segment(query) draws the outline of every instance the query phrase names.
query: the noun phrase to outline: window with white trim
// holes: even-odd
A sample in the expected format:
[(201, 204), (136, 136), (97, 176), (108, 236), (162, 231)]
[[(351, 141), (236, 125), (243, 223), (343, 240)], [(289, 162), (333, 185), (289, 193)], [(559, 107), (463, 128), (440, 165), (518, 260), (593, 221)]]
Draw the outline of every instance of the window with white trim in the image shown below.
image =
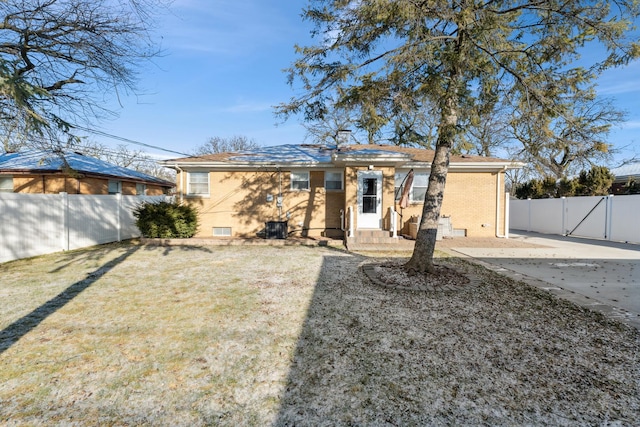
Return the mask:
[[(429, 177), (429, 173), (425, 172), (414, 173), (414, 178), (409, 194), (409, 200), (414, 203), (422, 203), (424, 202), (428, 184)], [(396, 201), (400, 200), (402, 195), (403, 189), (402, 185), (409, 171), (397, 171), (394, 176), (395, 182), (395, 189), (394, 187)]]
[(325, 171), (325, 190), (343, 190), (343, 175), (342, 171)]
[(0, 192), (14, 192), (13, 176), (0, 176)]
[(413, 202), (417, 202), (422, 203), (424, 202), (427, 190), (429, 177), (429, 173), (423, 173), (415, 173), (411, 191), (410, 194), (410, 200)]
[(231, 227), (213, 227), (213, 233), (212, 235), (216, 237), (231, 237), (232, 233), (232, 231)]
[(403, 182), (407, 175), (408, 171), (399, 171), (401, 172), (396, 172), (394, 178), (395, 185), (394, 186), (394, 190), (395, 200), (399, 202), (402, 196), (403, 186)]
[(308, 171), (291, 171), (291, 190), (310, 190), (310, 180)]
[(121, 181), (113, 180), (109, 180), (108, 183), (108, 194), (117, 194), (122, 193), (122, 183)]
[(209, 172), (187, 172), (187, 195), (194, 196), (209, 196)]
[(136, 183), (136, 195), (137, 195), (141, 196), (146, 195), (146, 185), (141, 183)]

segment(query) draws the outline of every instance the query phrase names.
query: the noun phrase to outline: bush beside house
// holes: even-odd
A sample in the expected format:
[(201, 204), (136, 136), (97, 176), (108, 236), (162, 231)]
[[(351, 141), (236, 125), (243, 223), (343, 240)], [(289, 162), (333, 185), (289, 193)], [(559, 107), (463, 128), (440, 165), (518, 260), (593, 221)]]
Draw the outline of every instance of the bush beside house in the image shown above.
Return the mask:
[(187, 204), (181, 204), (165, 202), (158, 203), (143, 203), (134, 210), (134, 215), (136, 219), (136, 225), (144, 238), (191, 238), (196, 234), (198, 227), (198, 216), (195, 208)]

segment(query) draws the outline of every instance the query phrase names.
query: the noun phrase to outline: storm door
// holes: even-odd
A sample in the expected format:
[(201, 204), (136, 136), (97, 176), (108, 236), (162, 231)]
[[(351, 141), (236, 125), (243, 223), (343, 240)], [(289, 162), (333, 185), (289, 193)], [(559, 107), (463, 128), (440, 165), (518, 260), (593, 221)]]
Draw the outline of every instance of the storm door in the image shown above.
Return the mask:
[(358, 228), (375, 229), (380, 229), (382, 222), (382, 171), (360, 171), (358, 174), (358, 213), (357, 224)]

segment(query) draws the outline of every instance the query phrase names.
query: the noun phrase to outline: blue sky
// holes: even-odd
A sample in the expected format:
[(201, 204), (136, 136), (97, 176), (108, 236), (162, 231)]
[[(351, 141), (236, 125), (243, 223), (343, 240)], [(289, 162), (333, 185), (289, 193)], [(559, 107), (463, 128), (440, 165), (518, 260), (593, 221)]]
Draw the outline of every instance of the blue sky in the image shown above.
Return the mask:
[[(175, 0), (168, 13), (162, 14), (156, 33), (160, 36), (164, 55), (154, 60), (154, 64), (145, 66), (141, 76), (139, 95), (120, 94), (118, 102), (113, 102), (110, 108), (118, 113), (118, 119), (101, 122), (100, 131), (174, 151), (189, 153), (212, 137), (247, 136), (262, 145), (273, 145), (303, 143), (306, 131), (294, 117), (281, 124), (274, 115), (272, 107), (296, 95), (287, 82), (284, 70), (295, 60), (294, 44), (307, 45), (310, 41), (310, 23), (301, 21), (302, 8), (307, 2), (287, 0)], [(628, 112), (628, 122), (611, 134), (610, 142), (625, 152), (617, 159), (640, 154), (640, 60), (622, 69), (609, 71), (600, 79), (599, 92), (614, 99), (617, 107)], [(94, 141), (113, 146), (122, 142), (93, 135)], [(163, 153), (171, 158), (176, 155)]]

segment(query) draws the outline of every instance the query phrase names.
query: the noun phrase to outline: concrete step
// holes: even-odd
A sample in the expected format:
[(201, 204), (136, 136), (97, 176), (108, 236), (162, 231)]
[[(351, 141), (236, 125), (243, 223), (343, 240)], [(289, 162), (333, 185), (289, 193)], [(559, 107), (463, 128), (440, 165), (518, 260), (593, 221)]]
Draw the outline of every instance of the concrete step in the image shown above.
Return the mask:
[(349, 250), (402, 250), (406, 248), (409, 250), (413, 248), (414, 242), (399, 236), (397, 237), (392, 237), (390, 232), (386, 230), (356, 230), (353, 237), (347, 237), (346, 241), (346, 245)]

